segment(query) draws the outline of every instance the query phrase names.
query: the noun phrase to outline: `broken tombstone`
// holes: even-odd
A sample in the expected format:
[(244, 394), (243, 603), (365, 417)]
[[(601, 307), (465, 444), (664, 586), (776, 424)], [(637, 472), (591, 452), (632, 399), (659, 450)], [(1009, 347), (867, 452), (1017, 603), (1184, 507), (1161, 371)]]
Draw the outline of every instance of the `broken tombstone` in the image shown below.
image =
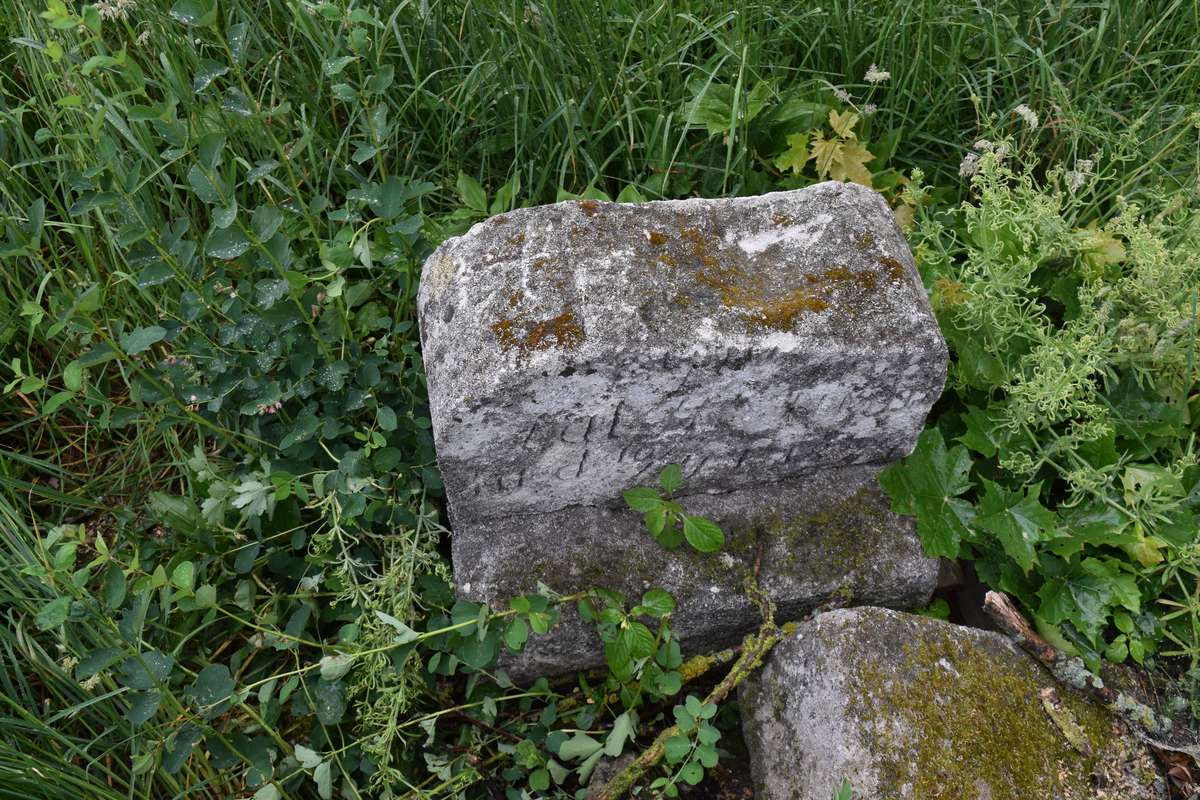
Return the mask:
[[(800, 190), (739, 199), (617, 204), (587, 200), (519, 210), (492, 218), (438, 248), (425, 263), (418, 302), (434, 436), (450, 513), (455, 579), (462, 597), (495, 603), (543, 584), (560, 593), (596, 584), (637, 594), (648, 584), (681, 594), (675, 624), (698, 650), (736, 639), (757, 622), (741, 580), (755, 570), (786, 614), (845, 595), (897, 606), (926, 599), (936, 579), (936, 563), (921, 556), (911, 525), (890, 514), (873, 480), (878, 468), (909, 453), (945, 378), (946, 350), (905, 241), (882, 197), (856, 184), (826, 183)], [(685, 509), (714, 519), (743, 550), (703, 556), (687, 550), (664, 551), (645, 533), (640, 516), (623, 508), (621, 491), (648, 482), (669, 462), (683, 465)], [(598, 641), (570, 620), (544, 641), (531, 639), (524, 675), (562, 672), (596, 662)], [(840, 565), (830, 535), (850, 539), (856, 568)], [(844, 511), (839, 526), (820, 519), (834, 506)], [(683, 608), (701, 604), (692, 619)]]

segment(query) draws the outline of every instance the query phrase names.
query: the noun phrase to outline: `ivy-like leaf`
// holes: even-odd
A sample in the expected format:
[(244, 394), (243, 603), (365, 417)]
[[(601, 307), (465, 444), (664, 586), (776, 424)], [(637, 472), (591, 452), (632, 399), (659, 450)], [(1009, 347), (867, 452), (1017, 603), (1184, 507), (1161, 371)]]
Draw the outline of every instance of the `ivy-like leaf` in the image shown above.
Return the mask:
[(959, 497), (973, 486), (968, 476), (971, 465), (971, 458), (966, 448), (960, 445), (948, 451), (940, 430), (934, 428), (921, 432), (915, 452), (899, 463), (891, 465), (880, 473), (879, 483), (892, 500), (892, 509), (897, 513), (917, 516), (917, 530), (927, 554), (957, 559), (962, 540), (970, 535), (968, 525), (974, 520), (975, 510), (969, 502)]
[(810, 157), (808, 146), (809, 142), (808, 133), (791, 133), (786, 140), (788, 148), (773, 160), (774, 166), (782, 171), (790, 170), (795, 174), (800, 174)]
[(1005, 552), (1010, 557), (1028, 574), (1036, 559), (1035, 545), (1051, 537), (1057, 525), (1057, 518), (1054, 513), (1042, 506), (1038, 499), (1041, 487), (1040, 483), (1029, 486), (1025, 494), (1020, 491), (1010, 492), (999, 485), (985, 479), (983, 483), (985, 493), (979, 504), (979, 514), (975, 524), (996, 536)]

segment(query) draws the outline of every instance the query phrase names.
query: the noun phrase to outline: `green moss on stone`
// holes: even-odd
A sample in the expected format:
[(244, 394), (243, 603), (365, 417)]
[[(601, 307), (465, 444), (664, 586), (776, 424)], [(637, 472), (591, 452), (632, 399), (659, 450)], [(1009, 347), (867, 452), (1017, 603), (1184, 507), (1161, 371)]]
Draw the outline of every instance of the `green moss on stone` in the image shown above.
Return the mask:
[[(910, 797), (925, 800), (1024, 800), (1029, 797), (1081, 800), (1094, 797), (1090, 776), (1115, 736), (1107, 714), (1080, 696), (1062, 693), (1063, 703), (1081, 727), (1090, 746), (1088, 755), (1075, 751), (1051, 721), (1041, 703), (1040, 691), (1046, 685), (1033, 665), (992, 651), (940, 624), (916, 623), (897, 663), (893, 663), (896, 650), (867, 637), (858, 643), (847, 694), (852, 699), (850, 713), (860, 723), (860, 734), (880, 764), (878, 798)], [(899, 635), (898, 625), (887, 625), (889, 637)], [(859, 628), (870, 631), (869, 620)]]

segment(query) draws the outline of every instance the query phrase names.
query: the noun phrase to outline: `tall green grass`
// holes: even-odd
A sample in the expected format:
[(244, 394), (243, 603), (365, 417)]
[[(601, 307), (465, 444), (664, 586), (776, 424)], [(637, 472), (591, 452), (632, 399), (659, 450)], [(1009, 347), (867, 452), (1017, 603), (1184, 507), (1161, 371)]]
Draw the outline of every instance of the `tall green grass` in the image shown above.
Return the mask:
[[(38, 576), (50, 557), (39, 545), (51, 527), (70, 522), (136, 547), (155, 536), (150, 492), (192, 493), (184, 463), (197, 445), (231, 470), (244, 455), (273, 455), (272, 446), (236, 420), (183, 408), (164, 411), (130, 397), (138, 363), (113, 360), (71, 400), (71, 413), (45, 413), (65, 366), (87, 346), (176, 315), (186, 279), (143, 288), (121, 225), (104, 213), (72, 214), (83, 177), (104, 158), (137, 179), (124, 188), (151, 230), (184, 219), (194, 232), (208, 230), (210, 212), (187, 187), (197, 132), (219, 127), (227, 137), (226, 158), (243, 169), (270, 159), (281, 164), (262, 189), (271, 202), (291, 202), (310, 258), (340, 227), (305, 204), (326, 197), (334, 207), (366, 183), (396, 176), (434, 185), (419, 202), (432, 234), (451, 229), (459, 172), (475, 177), (490, 192), (518, 184), (517, 203), (551, 202), (562, 192), (618, 192), (632, 184), (646, 197), (738, 194), (771, 188), (781, 179), (769, 160), (775, 144), (752, 120), (716, 137), (688, 119), (694, 98), (717, 85), (731, 86), (737, 103), (766, 81), (770, 104), (848, 90), (859, 107), (875, 103), (874, 131), (898, 137), (893, 167), (920, 169), (955, 196), (959, 159), (983, 131), (1032, 138), (1050, 161), (1067, 164), (1098, 152), (1117, 161), (1091, 206), (1098, 213), (1118, 194), (1135, 197), (1148, 186), (1194, 181), (1198, 160), (1194, 114), (1200, 109), (1200, 6), (1192, 2), (912, 2), (908, 3), (638, 2), (428, 0), (377, 4), (231, 0), (220, 3), (213, 27), (190, 28), (169, 13), (172, 4), (140, 0), (124, 18), (105, 19), (101, 40), (73, 53), (86, 33), (51, 29), (38, 4), (0, 0), (0, 226), (10, 244), (22, 241), (44, 202), (44, 219), (34, 248), (7, 246), (0, 267), (0, 385), (18, 378), (10, 366), (50, 382), (27, 390), (20, 381), (0, 399), (0, 784), (25, 796), (220, 797), (235, 793), (200, 747), (180, 772), (169, 775), (137, 761), (146, 751), (116, 706), (72, 677), (71, 661), (120, 640), (115, 625), (63, 634), (37, 629), (34, 615), (56, 592)], [(196, 86), (196, 77), (237, 53), (241, 67), (222, 79), (268, 114), (246, 118)], [(83, 58), (123, 51), (146, 79), (140, 86), (103, 67), (79, 77)], [(107, 300), (86, 322), (72, 318), (64, 332), (51, 330), (83, 288), (101, 286)], [(139, 107), (175, 103), (177, 150), (151, 124), (130, 122)], [(1023, 102), (1041, 114), (1040, 129), (1028, 132), (1011, 110)], [(871, 63), (891, 72), (890, 82), (870, 87), (862, 78)], [(45, 48), (48, 41), (65, 41), (68, 52), (57, 62)], [(387, 311), (397, 320), (413, 310), (397, 299)], [(354, 9), (370, 12), (378, 22), (353, 21)], [(376, 93), (357, 92), (373, 77)], [(181, 656), (193, 644), (181, 631)], [(241, 44), (230, 32), (246, 25)]]

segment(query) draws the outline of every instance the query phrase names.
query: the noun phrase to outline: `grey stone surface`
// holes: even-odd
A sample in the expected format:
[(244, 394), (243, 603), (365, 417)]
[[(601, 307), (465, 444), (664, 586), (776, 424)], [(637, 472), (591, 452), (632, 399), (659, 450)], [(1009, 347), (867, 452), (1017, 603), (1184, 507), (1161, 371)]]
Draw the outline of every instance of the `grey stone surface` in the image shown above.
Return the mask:
[(580, 201), (519, 210), (487, 220), (439, 247), (425, 263), (418, 303), (436, 446), (456, 534), (464, 522), (609, 503), (631, 485), (647, 482), (666, 463), (682, 463), (690, 489), (725, 491), (844, 465), (887, 462), (907, 454), (945, 380), (946, 352), (907, 245), (882, 197), (855, 184), (826, 183), (800, 190), (739, 199), (670, 201), (635, 205)]
[[(501, 605), (508, 597), (533, 591), (539, 581), (562, 595), (599, 586), (621, 591), (633, 604), (648, 588), (666, 588), (679, 602), (671, 623), (686, 654), (709, 652), (734, 644), (760, 624), (759, 612), (745, 594), (747, 580), (757, 568), (759, 585), (777, 602), (779, 622), (797, 619), (820, 604), (853, 602), (910, 607), (928, 602), (937, 581), (938, 561), (923, 556), (911, 519), (893, 515), (875, 480), (876, 468), (857, 466), (833, 469), (807, 479), (772, 483), (722, 494), (695, 495), (681, 500), (688, 512), (707, 516), (722, 526), (728, 539), (722, 553), (702, 554), (686, 547), (667, 552), (645, 532), (640, 515), (628, 510), (579, 507), (512, 520), (460, 524), (451, 540), (459, 593), (469, 598)], [(559, 625), (543, 636), (532, 636), (521, 656), (505, 658), (505, 667), (517, 681), (602, 665), (602, 646), (592, 626), (583, 623), (569, 607)]]
[[(850, 780), (857, 797), (914, 800), (1003, 800), (1159, 797), (1162, 786), (1145, 751), (1093, 703), (1061, 686), (1004, 636), (878, 608), (836, 610), (817, 615), (775, 648), (759, 674), (742, 685), (739, 698), (758, 800), (829, 800), (844, 778)], [(1041, 692), (1053, 688), (1050, 714)]]

